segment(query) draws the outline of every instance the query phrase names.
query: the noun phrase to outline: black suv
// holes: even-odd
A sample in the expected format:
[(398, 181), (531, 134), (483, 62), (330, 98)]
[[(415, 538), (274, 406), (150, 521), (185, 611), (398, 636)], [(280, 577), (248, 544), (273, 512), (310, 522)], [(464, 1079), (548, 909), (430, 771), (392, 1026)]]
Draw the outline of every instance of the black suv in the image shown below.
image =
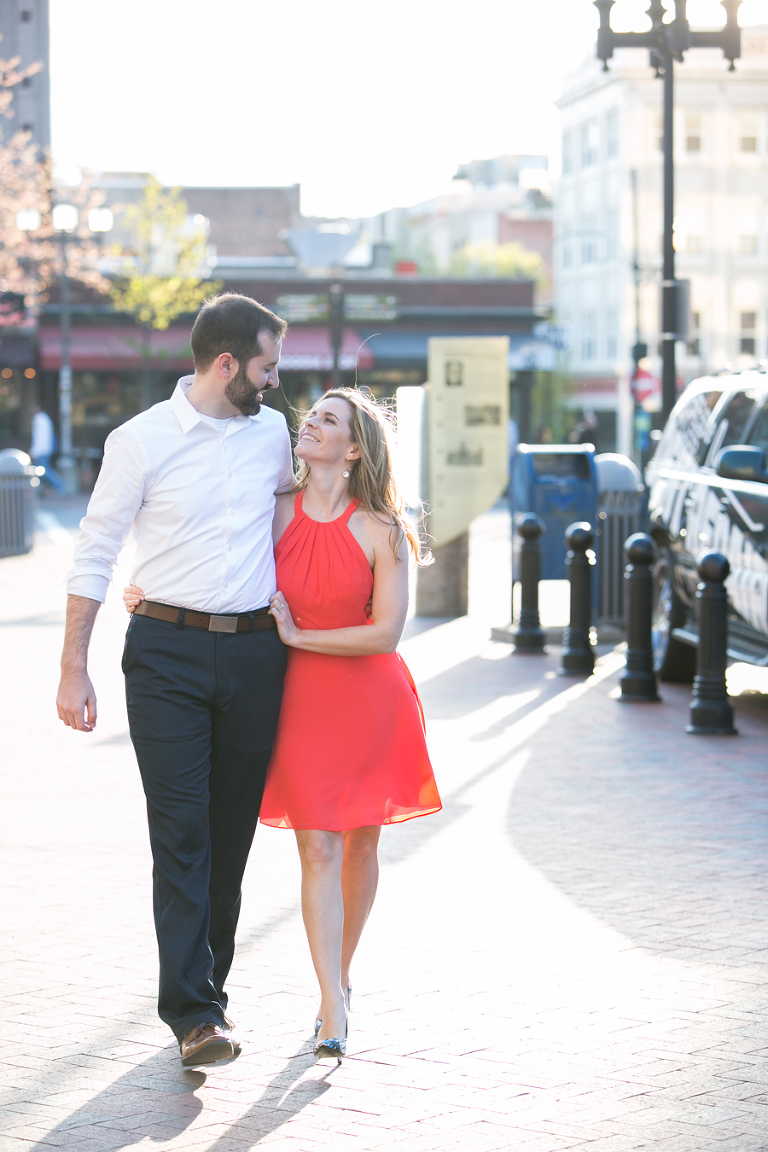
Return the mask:
[(734, 660), (768, 666), (768, 377), (761, 371), (716, 375), (691, 382), (671, 413), (656, 453), (646, 469), (651, 530), (660, 552), (655, 574), (654, 643), (656, 670), (664, 680), (691, 680), (695, 669), (695, 647), (698, 642), (695, 593), (697, 582), (696, 561), (703, 552), (713, 550), (725, 554), (729, 561), (729, 656)]

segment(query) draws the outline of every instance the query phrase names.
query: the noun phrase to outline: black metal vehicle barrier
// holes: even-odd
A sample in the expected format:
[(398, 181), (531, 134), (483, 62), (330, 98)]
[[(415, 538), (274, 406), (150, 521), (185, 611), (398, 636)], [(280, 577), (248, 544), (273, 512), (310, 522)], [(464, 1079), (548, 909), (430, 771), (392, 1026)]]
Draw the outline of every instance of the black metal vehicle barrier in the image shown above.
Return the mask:
[(620, 702), (656, 702), (660, 701), (653, 664), (652, 631), (653, 601), (653, 578), (652, 567), (656, 558), (656, 548), (653, 540), (649, 535), (637, 532), (626, 541), (625, 549), (628, 562), (624, 576), (626, 583), (626, 612), (627, 654), (625, 670), (620, 679)]
[(543, 653), (545, 644), (545, 635), (541, 627), (539, 609), (539, 584), (541, 568), (541, 537), (547, 528), (537, 515), (529, 513), (519, 519), (515, 527), (523, 542), (520, 548), (520, 613), (518, 625), (513, 631), (514, 641), (513, 654)]
[(563, 635), (564, 647), (559, 675), (591, 674), (594, 668), (595, 655), (591, 637), (593, 559), (587, 556), (587, 551), (593, 548), (594, 539), (591, 525), (587, 522), (576, 522), (568, 527), (565, 533), (565, 539), (568, 549), (566, 557), (566, 570), (570, 585), (570, 622)]
[(694, 734), (735, 734), (733, 709), (728, 699), (725, 678), (727, 663), (728, 631), (728, 605), (725, 581), (730, 571), (729, 560), (718, 552), (708, 552), (699, 557), (697, 569), (701, 582), (697, 585), (696, 598), (698, 605), (699, 639), (689, 723), (685, 731)]

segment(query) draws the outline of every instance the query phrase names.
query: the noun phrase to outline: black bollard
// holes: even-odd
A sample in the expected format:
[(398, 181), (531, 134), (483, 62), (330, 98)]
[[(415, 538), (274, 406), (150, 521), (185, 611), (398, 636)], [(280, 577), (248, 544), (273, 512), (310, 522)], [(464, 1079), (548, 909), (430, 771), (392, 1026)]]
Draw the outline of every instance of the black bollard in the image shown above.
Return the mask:
[(727, 661), (727, 622), (728, 612), (727, 593), (724, 583), (730, 571), (729, 560), (718, 552), (708, 552), (699, 557), (697, 569), (701, 582), (697, 585), (696, 598), (698, 606), (699, 640), (689, 722), (686, 731), (693, 734), (736, 734), (733, 719), (733, 709), (728, 699), (725, 680)]
[(625, 570), (626, 590), (627, 657), (625, 670), (620, 679), (621, 694), (619, 698), (622, 702), (658, 702), (657, 681), (653, 666), (652, 625), (653, 580), (652, 566), (656, 558), (656, 550), (653, 538), (643, 533), (635, 533), (626, 541), (625, 548), (628, 563)]
[(516, 530), (523, 539), (520, 554), (521, 609), (518, 626), (514, 631), (514, 644), (512, 654), (540, 653), (544, 651), (545, 635), (540, 625), (539, 604), (539, 584), (541, 565), (541, 536), (546, 530), (544, 523), (534, 514), (529, 513), (523, 516), (516, 525)]
[(564, 649), (559, 675), (592, 674), (594, 667), (594, 648), (591, 641), (590, 631), (592, 608), (592, 576), (593, 562), (585, 555), (593, 545), (593, 533), (590, 523), (578, 522), (569, 526), (565, 533), (565, 540), (569, 550), (566, 556), (566, 568), (570, 586), (570, 623), (563, 636)]

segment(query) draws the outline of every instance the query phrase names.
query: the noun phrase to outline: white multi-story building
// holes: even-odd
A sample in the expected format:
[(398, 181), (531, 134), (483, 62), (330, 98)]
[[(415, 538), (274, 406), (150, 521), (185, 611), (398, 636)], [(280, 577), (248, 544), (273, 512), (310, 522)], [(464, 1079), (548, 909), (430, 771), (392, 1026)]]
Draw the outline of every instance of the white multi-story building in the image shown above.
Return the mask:
[[(629, 452), (632, 440), (631, 348), (635, 341), (635, 295), (632, 264), (635, 209), (641, 272), (640, 305), (641, 339), (649, 345), (648, 372), (659, 375), (660, 272), (663, 213), (661, 131), (662, 82), (655, 79), (644, 49), (619, 49), (606, 73), (597, 59), (589, 59), (567, 79), (560, 103), (563, 132), (563, 161), (555, 208), (555, 295), (558, 320), (571, 330), (570, 372), (577, 386), (571, 405), (598, 415), (602, 446), (609, 444), (613, 428), (619, 451)], [(742, 56), (731, 73), (719, 49), (693, 49), (675, 67), (675, 240), (678, 278), (691, 280), (692, 331), (688, 345), (678, 344), (678, 376), (684, 381), (727, 364), (751, 363), (768, 355), (768, 25), (742, 29)]]

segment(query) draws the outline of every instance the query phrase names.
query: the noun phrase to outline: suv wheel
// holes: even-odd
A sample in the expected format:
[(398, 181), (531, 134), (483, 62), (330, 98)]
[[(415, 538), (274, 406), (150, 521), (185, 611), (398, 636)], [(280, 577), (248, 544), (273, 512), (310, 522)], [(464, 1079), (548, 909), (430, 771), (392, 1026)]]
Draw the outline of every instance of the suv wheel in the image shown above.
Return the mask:
[(672, 636), (672, 629), (683, 626), (686, 616), (685, 607), (675, 591), (672, 574), (673, 562), (669, 549), (662, 549), (654, 570), (654, 592), (652, 638), (654, 658), (654, 670), (662, 681), (690, 683), (695, 675), (696, 649)]

